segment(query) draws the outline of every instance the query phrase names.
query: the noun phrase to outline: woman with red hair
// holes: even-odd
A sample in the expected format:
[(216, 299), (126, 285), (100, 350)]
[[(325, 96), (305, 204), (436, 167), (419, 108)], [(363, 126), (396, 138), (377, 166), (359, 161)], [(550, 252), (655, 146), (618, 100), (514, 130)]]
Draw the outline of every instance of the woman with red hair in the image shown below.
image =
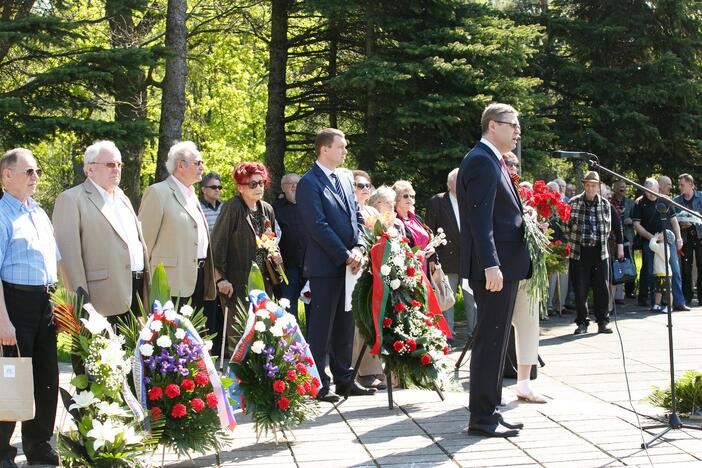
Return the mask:
[[(226, 298), (227, 305), (233, 310), (239, 301), (246, 305), (248, 277), (252, 262), (256, 263), (263, 274), (266, 290), (270, 296), (274, 285), (266, 262), (283, 263), (279, 253), (271, 257), (266, 249), (258, 246), (256, 241), (275, 238), (275, 219), (273, 207), (262, 199), (265, 187), (269, 183), (267, 167), (257, 162), (242, 162), (235, 167), (232, 176), (237, 186), (237, 194), (222, 205), (220, 214), (212, 231), (212, 246), (217, 291)], [(232, 313), (226, 323), (227, 336), (229, 334)]]

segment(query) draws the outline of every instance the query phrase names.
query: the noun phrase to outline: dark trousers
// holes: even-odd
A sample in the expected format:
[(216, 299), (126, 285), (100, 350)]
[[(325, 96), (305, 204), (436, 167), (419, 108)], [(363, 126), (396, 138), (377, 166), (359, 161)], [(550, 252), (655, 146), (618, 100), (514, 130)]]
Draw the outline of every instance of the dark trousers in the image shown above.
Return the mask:
[(477, 309), (470, 365), (470, 387), (469, 400), (470, 424), (492, 424), (497, 423), (499, 418), (496, 408), (500, 403), (505, 360), (512, 317), (518, 289), (519, 281), (504, 281), (502, 290), (496, 293), (485, 290), (485, 280), (470, 280), (469, 284), (472, 289)]
[(206, 323), (209, 334), (216, 334), (212, 341), (213, 342), (212, 355), (218, 355), (221, 351), (223, 324), (223, 313), (222, 304), (218, 296), (214, 300), (208, 301), (204, 301), (204, 314), (206, 318)]
[[(299, 267), (286, 267), (285, 270), (288, 280), (288, 284), (282, 283), (280, 284), (281, 293), (280, 297), (290, 300), (290, 307), (289, 311), (293, 316), (298, 317), (298, 301), (302, 289), (306, 281), (302, 276), (302, 269)], [(306, 323), (309, 323), (309, 304), (305, 304), (305, 313)]]
[[(17, 341), (22, 357), (32, 357), (35, 409), (35, 419), (22, 422), (22, 443), (25, 454), (35, 452), (44, 452), (47, 448), (42, 446), (48, 443), (53, 434), (58, 398), (58, 371), (55, 326), (50, 322), (51, 310), (48, 294), (39, 292), (24, 292), (4, 286), (4, 297), (10, 320), (16, 330)], [(0, 460), (7, 458), (13, 459), (18, 449), (9, 444), (15, 428), (15, 422), (0, 422)], [(17, 356), (17, 348), (5, 346), (3, 350), (4, 356)]]
[(178, 307), (189, 303), (192, 308), (196, 310), (204, 308), (204, 264), (202, 267), (198, 267), (197, 272), (197, 278), (195, 288), (191, 296), (189, 297), (172, 297), (173, 306), (178, 305)]
[(693, 259), (695, 257), (697, 264), (697, 277), (696, 282), (697, 296), (698, 302), (702, 297), (702, 240), (698, 238), (695, 227), (686, 229), (682, 229), (683, 247), (683, 255), (681, 258), (682, 287), (685, 300), (687, 304), (691, 303), (694, 297), (694, 293), (692, 281)]
[(580, 325), (589, 323), (588, 316), (587, 295), (591, 287), (593, 291), (594, 312), (598, 324), (607, 324), (609, 319), (610, 272), (608, 259), (601, 260), (601, 247), (599, 243), (591, 247), (581, 246), (580, 260), (571, 259), (569, 265), (569, 274), (573, 281), (577, 315), (574, 323)]
[(354, 330), (354, 324), (352, 314), (344, 310), (345, 277), (324, 277), (322, 278), (310, 278), (311, 299), (308, 329), (308, 342), (319, 372), (322, 384), (319, 394), (324, 395), (329, 389), (330, 379), (325, 370), (328, 356), (330, 368), (336, 384), (350, 382), (353, 372), (351, 365)]
[(638, 285), (639, 285), (637, 298), (640, 303), (648, 302), (649, 298), (649, 294), (650, 284), (649, 277), (650, 275), (648, 262), (645, 261), (646, 249), (642, 246), (641, 251), (642, 260), (641, 267), (639, 273), (639, 278)]
[[(132, 294), (130, 310), (122, 314), (107, 317), (108, 321), (117, 332), (117, 325), (120, 319), (124, 319), (130, 315), (138, 317), (142, 315), (139, 306), (139, 300), (143, 300), (141, 296), (143, 290), (144, 280), (143, 275), (140, 279), (132, 278)], [(147, 315), (147, 316), (151, 314), (150, 304), (142, 304)]]

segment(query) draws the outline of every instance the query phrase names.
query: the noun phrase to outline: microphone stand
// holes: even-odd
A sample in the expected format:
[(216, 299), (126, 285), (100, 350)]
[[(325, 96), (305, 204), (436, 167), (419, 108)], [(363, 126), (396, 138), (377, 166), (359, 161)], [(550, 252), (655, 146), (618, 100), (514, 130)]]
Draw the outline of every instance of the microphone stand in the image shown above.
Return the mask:
[[(674, 370), (674, 344), (672, 328), (672, 301), (667, 296), (667, 318), (671, 398), (671, 412), (666, 423), (641, 427), (647, 431), (654, 429), (663, 429), (650, 440), (641, 444), (642, 449), (650, 447), (653, 442), (661, 438), (671, 430), (689, 429), (702, 430), (702, 427), (682, 423), (677, 411), (675, 375)], [(596, 155), (589, 155), (586, 161), (590, 167), (616, 177), (630, 185), (657, 197), (658, 202), (656, 207), (660, 215), (664, 234), (664, 252), (665, 264), (669, 265), (668, 242), (665, 233), (669, 222), (667, 214), (671, 206), (684, 211), (697, 218), (702, 220), (702, 215), (672, 200), (668, 197), (655, 192), (601, 165)], [(672, 276), (665, 275), (666, 293), (672, 292)]]

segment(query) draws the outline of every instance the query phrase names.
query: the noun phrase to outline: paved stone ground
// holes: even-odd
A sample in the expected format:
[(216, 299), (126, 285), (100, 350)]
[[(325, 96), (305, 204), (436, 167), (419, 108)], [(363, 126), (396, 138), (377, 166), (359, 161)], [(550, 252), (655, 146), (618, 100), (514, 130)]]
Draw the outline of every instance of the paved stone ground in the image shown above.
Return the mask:
[[(487, 439), (466, 435), (469, 375), (467, 363), (454, 374), (456, 381), (454, 389), (445, 393), (446, 400), (441, 402), (435, 392), (397, 389), (394, 393), (397, 406), (389, 411), (385, 392), (369, 397), (354, 397), (339, 405), (323, 404), (320, 417), (303, 425), (287, 438), (281, 434), (277, 444), (270, 437), (257, 443), (249, 418), (240, 414), (231, 449), (221, 454), (221, 465), (295, 466), (302, 467), (369, 466), (543, 466), (547, 467), (642, 466), (702, 466), (702, 431), (679, 430), (668, 433), (663, 441), (645, 451), (639, 448), (643, 438), (648, 440), (651, 436), (639, 430), (640, 424), (651, 424), (664, 417), (662, 410), (643, 401), (653, 385), (665, 386), (669, 381), (667, 323), (665, 314), (654, 315), (629, 305), (620, 308), (618, 324), (624, 347), (632, 401), (640, 416), (638, 421), (629, 401), (618, 334), (600, 335), (593, 333), (578, 337), (573, 336), (572, 314), (542, 322), (540, 353), (546, 363), (534, 385), (551, 400), (542, 406), (517, 402), (514, 393), (514, 380), (505, 380), (504, 413), (508, 421), (523, 421), (526, 427), (516, 439)], [(702, 371), (702, 307), (690, 312), (674, 312), (675, 353), (677, 374), (693, 369)], [(215, 455), (178, 460), (174, 454), (165, 453), (165, 464), (172, 467), (216, 466)], [(61, 411), (56, 425), (67, 424), (65, 412)], [(60, 376), (63, 386), (71, 379), (67, 370)], [(151, 458), (154, 465), (161, 465), (161, 452)], [(461, 350), (454, 350), (450, 356), (455, 362)], [(25, 460), (20, 454), (16, 461), (21, 464)]]

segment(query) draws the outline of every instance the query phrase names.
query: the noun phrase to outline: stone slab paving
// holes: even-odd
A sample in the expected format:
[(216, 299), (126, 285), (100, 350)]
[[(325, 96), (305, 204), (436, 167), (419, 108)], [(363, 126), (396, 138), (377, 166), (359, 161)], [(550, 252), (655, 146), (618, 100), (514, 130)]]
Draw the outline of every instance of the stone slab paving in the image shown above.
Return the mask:
[[(322, 404), (320, 416), (295, 430), (293, 434), (280, 435), (276, 444), (270, 435), (257, 443), (250, 419), (237, 413), (238, 423), (230, 449), (221, 454), (220, 466), (351, 467), (379, 466), (446, 467), (516, 466), (521, 467), (670, 466), (702, 466), (702, 431), (686, 430), (669, 432), (661, 442), (645, 451), (640, 448), (641, 441), (652, 437), (638, 429), (640, 425), (651, 424), (664, 417), (662, 410), (651, 406), (645, 400), (653, 385), (666, 386), (669, 381), (667, 319), (664, 314), (651, 314), (630, 305), (619, 308), (617, 325), (620, 334), (598, 335), (594, 323), (587, 335), (574, 337), (573, 315), (542, 320), (540, 353), (547, 365), (539, 370), (536, 388), (551, 399), (546, 405), (532, 405), (516, 401), (513, 380), (505, 380), (503, 412), (507, 420), (524, 422), (526, 427), (516, 439), (489, 439), (471, 436), (463, 432), (468, 420), (468, 363), (453, 373), (454, 382), (443, 403), (435, 392), (412, 390), (393, 391), (396, 406), (389, 411), (385, 391), (370, 397), (353, 397), (339, 405)], [(689, 312), (674, 312), (676, 375), (691, 369), (702, 371), (702, 307)], [(212, 454), (179, 460), (173, 453), (165, 453), (164, 464), (172, 467), (217, 466), (216, 457)], [(66, 387), (71, 377), (69, 367), (62, 366), (61, 384)], [(62, 407), (57, 422), (58, 428), (69, 423)], [(160, 466), (163, 454), (159, 451), (150, 458), (151, 463)], [(621, 349), (625, 352), (629, 384), (627, 389)], [(459, 348), (450, 354), (453, 364), (460, 354)], [(16, 461), (21, 465), (26, 461), (20, 451)], [(12, 441), (19, 445), (19, 430)]]

